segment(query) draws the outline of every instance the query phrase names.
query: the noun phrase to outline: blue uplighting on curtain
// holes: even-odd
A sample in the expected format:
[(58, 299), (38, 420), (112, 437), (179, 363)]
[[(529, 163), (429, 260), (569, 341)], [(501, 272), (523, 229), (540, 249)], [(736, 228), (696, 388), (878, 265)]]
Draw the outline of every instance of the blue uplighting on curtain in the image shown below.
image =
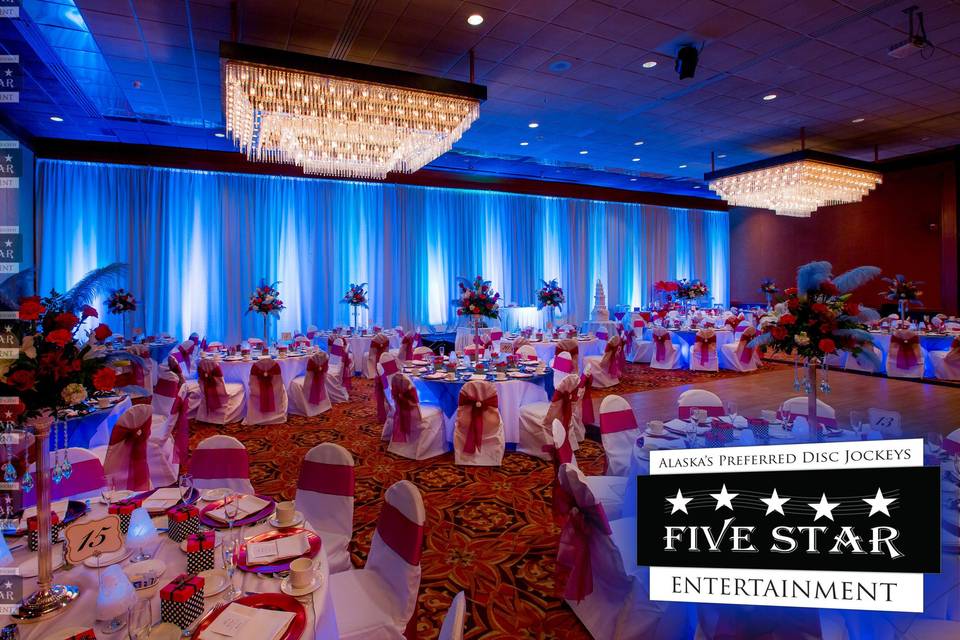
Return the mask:
[(557, 278), (568, 294), (562, 316), (578, 323), (589, 317), (597, 277), (605, 283), (608, 305), (642, 306), (650, 301), (653, 281), (692, 276), (707, 282), (716, 303), (728, 303), (729, 225), (726, 212), (466, 190), (48, 160), (37, 161), (38, 266), (42, 291), (67, 288), (90, 269), (120, 260), (132, 265), (126, 285), (142, 301), (132, 326), (183, 337), (192, 331), (231, 342), (263, 333), (260, 317), (245, 312), (249, 294), (261, 279), (276, 281), (287, 307), (270, 333), (349, 323), (349, 307), (338, 302), (350, 282), (369, 282), (370, 298), (369, 324), (440, 327), (456, 317), (450, 301), (456, 294), (455, 277), (481, 274), (492, 280), (505, 301), (531, 306), (541, 279)]

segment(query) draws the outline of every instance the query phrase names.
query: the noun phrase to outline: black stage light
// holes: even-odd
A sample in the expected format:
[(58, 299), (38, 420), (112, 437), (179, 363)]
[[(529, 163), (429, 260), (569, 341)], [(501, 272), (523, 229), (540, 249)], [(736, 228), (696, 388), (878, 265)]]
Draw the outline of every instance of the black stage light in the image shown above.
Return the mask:
[(699, 50), (692, 45), (684, 45), (679, 50), (676, 56), (675, 67), (680, 79), (690, 78), (694, 77), (699, 57)]

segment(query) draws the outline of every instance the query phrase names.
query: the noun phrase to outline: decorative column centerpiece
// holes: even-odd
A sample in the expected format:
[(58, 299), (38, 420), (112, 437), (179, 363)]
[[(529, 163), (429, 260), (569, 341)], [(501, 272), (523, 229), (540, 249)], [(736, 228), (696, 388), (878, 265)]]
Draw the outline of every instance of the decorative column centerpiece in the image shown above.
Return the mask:
[(484, 318), (498, 319), (500, 294), (494, 290), (490, 281), (485, 280), (479, 274), (472, 282), (464, 278), (458, 278), (458, 287), (461, 295), (457, 303), (457, 316), (470, 317), (474, 334), (473, 340), (475, 357), (473, 361), (478, 362), (480, 357), (480, 346), (482, 342), (480, 338), (480, 328)]
[(547, 327), (552, 329), (554, 326), (554, 312), (561, 309), (565, 299), (564, 290), (559, 286), (557, 278), (549, 281), (543, 280), (543, 286), (537, 291), (537, 305), (538, 309), (542, 309), (546, 308), (548, 311), (548, 320)]
[[(879, 275), (880, 269), (870, 266), (859, 267), (836, 277), (832, 276), (832, 265), (828, 262), (812, 262), (799, 268), (797, 287), (784, 289), (784, 298), (759, 320), (760, 333), (748, 344), (752, 348), (793, 355), (795, 360), (795, 389), (804, 391), (808, 399), (808, 420), (815, 434), (818, 430), (817, 391), (829, 393), (830, 387), (826, 378), (818, 382), (817, 367), (822, 365), (827, 370), (827, 357), (842, 351), (874, 361), (878, 359), (872, 348), (863, 348), (873, 342), (865, 324), (880, 318), (875, 310), (863, 307), (852, 299), (852, 291)], [(802, 362), (806, 374), (801, 378), (798, 367)]]
[(106, 302), (108, 310), (111, 314), (120, 315), (122, 320), (122, 334), (124, 339), (128, 337), (127, 318), (128, 314), (135, 312), (137, 308), (137, 302), (132, 293), (121, 288), (111, 292), (109, 297)]
[[(83, 322), (98, 313), (86, 303), (99, 294), (97, 280), (106, 270), (99, 270), (85, 276), (80, 285), (64, 295), (53, 292), (48, 298), (30, 297), (20, 300), (18, 329), (20, 341), (20, 352), (0, 378), (0, 394), (13, 417), (34, 434), (33, 453), (36, 467), (35, 478), (26, 472), (22, 478), (11, 477), (9, 465), (4, 468), (5, 481), (19, 481), (23, 492), (36, 491), (38, 547), (38, 586), (35, 592), (23, 598), (14, 619), (31, 620), (54, 615), (66, 607), (79, 596), (79, 587), (53, 583), (53, 546), (51, 534), (51, 487), (70, 477), (72, 468), (66, 456), (66, 449), (69, 445), (66, 422), (57, 423), (58, 411), (84, 402), (92, 393), (112, 391), (116, 382), (116, 372), (107, 362), (104, 348), (94, 340), (80, 341), (96, 334), (97, 340), (110, 335), (109, 327), (103, 323), (88, 335), (80, 336)], [(61, 424), (64, 449), (51, 454), (50, 437)]]
[(268, 321), (271, 316), (279, 319), (279, 313), (285, 308), (280, 296), (277, 285), (281, 282), (277, 281), (268, 285), (263, 278), (260, 285), (254, 291), (250, 298), (248, 308), (248, 312), (252, 311), (262, 315), (263, 319), (263, 331), (264, 349), (268, 348), (269, 344), (268, 333)]
[(765, 295), (768, 311), (772, 309), (773, 298), (780, 292), (773, 280), (768, 278), (761, 281), (760, 286), (760, 291)]
[(919, 287), (925, 283), (922, 281), (913, 281), (907, 280), (901, 273), (892, 278), (885, 277), (881, 279), (888, 284), (888, 289), (880, 294), (887, 300), (892, 302), (896, 302), (898, 306), (898, 314), (901, 322), (907, 321), (907, 310), (910, 305), (920, 305), (923, 292)]
[(347, 291), (340, 302), (350, 305), (352, 312), (352, 326), (355, 330), (359, 328), (358, 315), (360, 308), (368, 308), (368, 295), (366, 289), (368, 283), (355, 284), (351, 283)]

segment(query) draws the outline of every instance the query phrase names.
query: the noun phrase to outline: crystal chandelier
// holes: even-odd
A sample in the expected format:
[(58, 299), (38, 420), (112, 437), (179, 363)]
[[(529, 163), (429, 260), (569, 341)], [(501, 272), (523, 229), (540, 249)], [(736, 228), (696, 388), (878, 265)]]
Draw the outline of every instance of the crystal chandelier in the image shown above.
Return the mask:
[(866, 163), (818, 152), (804, 150), (762, 161), (707, 174), (710, 188), (731, 205), (772, 209), (778, 215), (797, 217), (808, 217), (820, 206), (858, 202), (882, 181), (882, 175)]
[(306, 173), (352, 178), (383, 179), (390, 172), (414, 172), (449, 150), (479, 116), (479, 104), (487, 96), (484, 86), (366, 65), (232, 43), (221, 43), (226, 132), (250, 161), (296, 164)]

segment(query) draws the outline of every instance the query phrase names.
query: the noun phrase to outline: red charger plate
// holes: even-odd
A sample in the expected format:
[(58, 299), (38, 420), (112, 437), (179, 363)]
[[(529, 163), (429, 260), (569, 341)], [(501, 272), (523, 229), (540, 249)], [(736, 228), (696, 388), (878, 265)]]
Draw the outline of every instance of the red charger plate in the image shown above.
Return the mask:
[(244, 571), (254, 573), (273, 573), (290, 570), (290, 563), (298, 558), (289, 558), (270, 565), (246, 565), (246, 545), (250, 543), (264, 542), (299, 534), (306, 533), (310, 547), (306, 554), (298, 557), (315, 558), (321, 549), (322, 543), (320, 536), (314, 532), (306, 529), (295, 528), (278, 531), (271, 531), (260, 534), (249, 539), (241, 546), (238, 555), (237, 567)]
[[(259, 511), (234, 522), (234, 527), (244, 526), (256, 523), (264, 519), (274, 512), (276, 503), (273, 499), (267, 496), (258, 496), (268, 502), (268, 505)], [(222, 507), (226, 500), (226, 498), (209, 504), (200, 511), (199, 518), (200, 522), (207, 526), (218, 529), (225, 529), (229, 528), (227, 523), (215, 519), (206, 515), (210, 511)]]
[[(304, 607), (293, 597), (280, 593), (269, 593), (246, 596), (233, 601), (239, 604), (258, 609), (289, 612), (295, 614), (281, 640), (300, 640), (306, 626), (306, 613)], [(229, 605), (219, 608), (202, 621), (193, 633), (193, 637), (202, 640), (202, 632), (211, 625), (214, 621)]]

